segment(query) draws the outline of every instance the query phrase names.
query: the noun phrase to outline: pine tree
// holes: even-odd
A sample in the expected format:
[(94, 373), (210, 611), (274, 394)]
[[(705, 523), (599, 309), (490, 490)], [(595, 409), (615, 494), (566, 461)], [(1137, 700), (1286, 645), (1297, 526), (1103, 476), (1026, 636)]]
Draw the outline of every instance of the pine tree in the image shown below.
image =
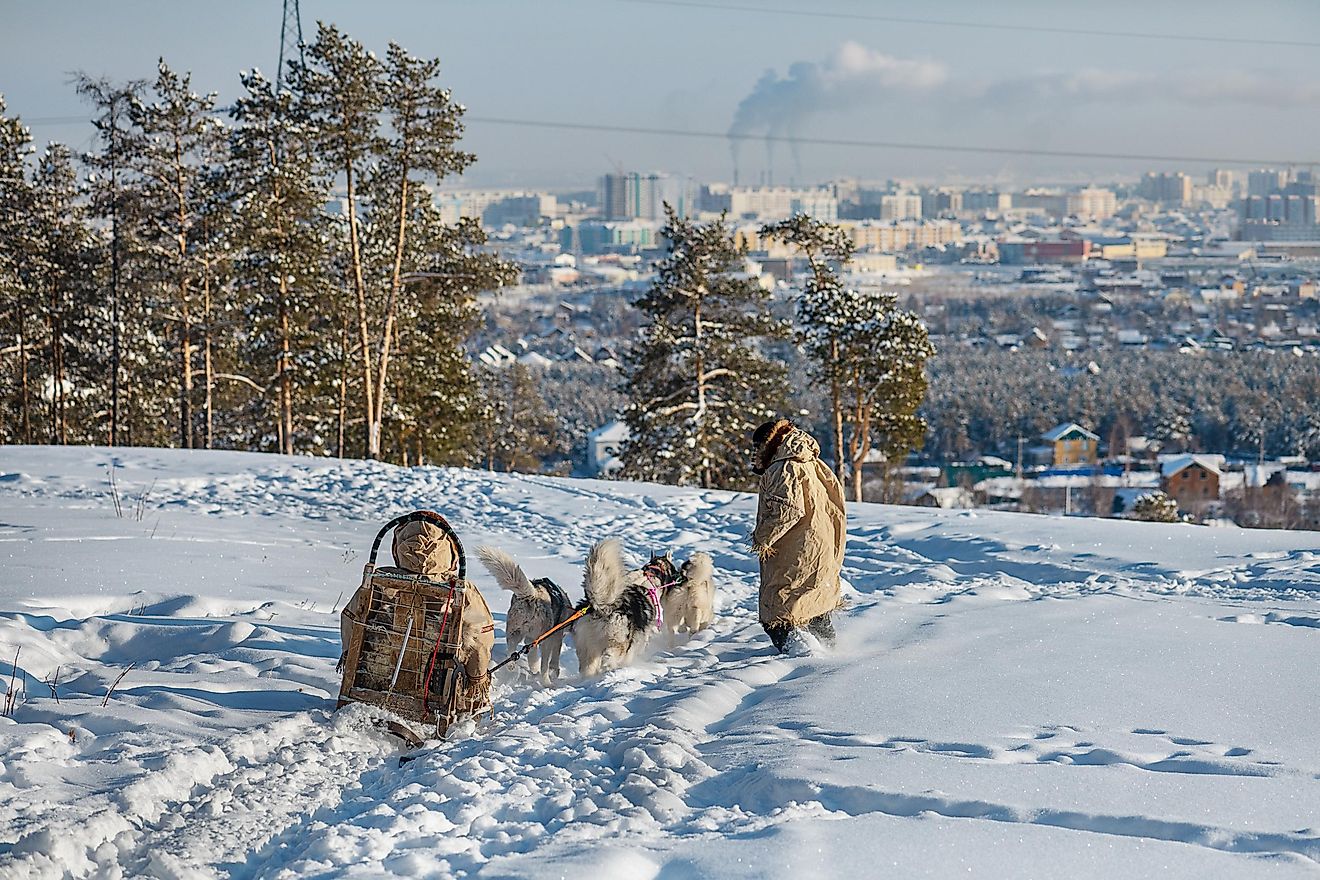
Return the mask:
[(175, 73), (162, 59), (151, 90), (154, 101), (134, 100), (129, 111), (134, 130), (126, 159), (136, 175), (137, 218), (146, 258), (151, 263), (156, 315), (165, 320), (153, 329), (163, 336), (172, 337), (175, 349), (178, 443), (186, 449), (197, 445), (195, 376), (199, 354), (196, 337), (206, 319), (208, 283), (203, 212), (214, 170), (223, 160), (225, 139), (221, 124), (213, 116), (215, 97), (192, 92), (190, 75)]
[(850, 261), (855, 248), (841, 227), (799, 214), (788, 220), (762, 227), (761, 234), (795, 246), (807, 257), (809, 274), (797, 302), (798, 340), (814, 365), (813, 376), (828, 384), (836, 472), (843, 480), (846, 462), (852, 476), (854, 500), (862, 500), (862, 468), (873, 449), (881, 453), (886, 464), (886, 485), (905, 454), (921, 443), (927, 425), (917, 413), (926, 392), (925, 362), (935, 353), (925, 327), (914, 313), (898, 307), (895, 294), (873, 290), (858, 291), (845, 286), (838, 271)]
[(334, 360), (326, 358), (325, 336), (334, 337), (335, 323), (325, 317), (330, 311), (329, 238), (333, 231), (323, 209), (329, 198), (328, 181), (315, 173), (308, 126), (289, 91), (276, 94), (272, 84), (256, 71), (241, 75), (246, 94), (235, 103), (227, 173), (235, 199), (233, 241), (240, 308), (248, 329), (241, 342), (245, 369), (228, 378), (257, 392), (256, 411), (248, 426), (250, 445), (261, 448), (271, 437), (278, 452), (324, 451), (327, 425), (318, 425), (317, 412), (334, 408), (334, 398), (315, 395), (316, 384), (334, 385), (334, 379), (323, 375), (326, 370), (337, 373)]
[(882, 293), (880, 314), (860, 324), (853, 335), (844, 360), (849, 372), (849, 388), (851, 393), (852, 429), (849, 445), (855, 501), (863, 500), (862, 467), (872, 450), (881, 453), (885, 466), (885, 501), (895, 501), (895, 476), (907, 453), (921, 445), (926, 429), (925, 419), (918, 414), (927, 390), (926, 361), (936, 353), (924, 324), (913, 312), (897, 307), (896, 296)]
[(648, 293), (635, 303), (648, 319), (641, 338), (626, 356), (626, 392), (629, 402), (624, 416), (633, 437), (621, 452), (627, 476), (706, 488), (744, 485), (750, 473), (749, 437), (755, 426), (782, 411), (786, 395), (786, 374), (783, 366), (768, 359), (759, 348), (764, 341), (786, 338), (789, 328), (769, 315), (769, 293), (743, 272), (744, 252), (736, 245), (725, 218), (703, 224), (683, 218), (666, 205), (667, 256), (658, 264), (658, 276)]
[[(433, 83), (439, 72), (439, 60), (413, 57), (395, 43), (389, 44), (385, 66), (384, 105), (390, 124), (390, 137), (380, 139), (380, 160), (371, 178), (373, 220), (380, 227), (386, 216), (390, 218), (388, 241), (390, 260), (384, 301), (378, 308), (380, 332), (375, 369), (376, 389), (368, 398), (368, 428), (373, 439), (372, 456), (378, 455), (388, 389), (387, 380), (396, 325), (404, 296), (405, 262), (411, 248), (414, 252), (419, 239), (435, 235), (438, 216), (424, 205), (416, 210), (417, 192), (430, 202), (425, 190), (419, 186), (427, 179), (438, 181), (463, 171), (476, 157), (455, 147), (462, 133), (461, 118), (464, 109), (453, 102), (449, 91)], [(459, 288), (476, 289), (477, 283), (498, 286), (501, 282), (497, 276), (484, 280), (477, 274), (470, 278), (460, 278)], [(461, 274), (477, 270), (476, 265), (448, 266)], [(374, 396), (375, 412), (370, 412), (370, 402)], [(406, 260), (416, 269), (418, 260)], [(450, 340), (461, 346), (462, 338)]]
[(117, 86), (106, 79), (95, 79), (79, 73), (75, 80), (77, 92), (92, 104), (95, 112), (92, 122), (98, 133), (102, 151), (84, 154), (81, 161), (92, 170), (88, 180), (91, 214), (106, 222), (108, 259), (108, 272), (103, 272), (106, 294), (102, 299), (109, 305), (97, 311), (105, 311), (104, 323), (109, 341), (109, 395), (106, 441), (113, 447), (127, 437), (131, 444), (131, 419), (126, 406), (125, 338), (126, 318), (132, 309), (125, 290), (123, 266), (132, 251), (131, 223), (125, 222), (128, 204), (126, 145), (131, 136), (129, 110), (146, 84), (136, 81)]
[(27, 225), (31, 231), (21, 272), (32, 316), (40, 326), (40, 345), (32, 351), (46, 414), (45, 430), (40, 434), (46, 443), (92, 442), (104, 433), (97, 431), (95, 401), (99, 397), (97, 384), (104, 368), (94, 344), (99, 329), (92, 318), (96, 296), (97, 247), (85, 217), (81, 192), (71, 152), (61, 144), (51, 144), (40, 158), (31, 180), (31, 211)]
[(1151, 522), (1174, 523), (1180, 520), (1176, 501), (1161, 490), (1154, 490), (1138, 497), (1133, 504), (1132, 513), (1132, 518), (1143, 521)]
[(305, 65), (295, 64), (291, 81), (311, 127), (327, 173), (343, 176), (346, 186), (345, 264), (352, 291), (351, 320), (368, 457), (381, 457), (388, 448), (402, 460), (471, 459), (477, 398), (463, 347), (475, 324), (472, 318), (476, 292), (512, 282), (516, 267), (479, 250), (486, 238), (477, 223), (445, 224), (422, 184), (435, 183), (466, 168), (475, 157), (458, 149), (463, 108), (437, 83), (438, 61), (415, 58), (393, 44), (383, 65), (358, 43), (323, 24)]
[(853, 242), (838, 225), (817, 220), (805, 214), (798, 214), (784, 221), (762, 227), (760, 235), (797, 247), (807, 257), (809, 274), (798, 299), (797, 310), (799, 343), (813, 363), (813, 376), (829, 386), (831, 436), (835, 473), (841, 481), (845, 478), (844, 407), (844, 384), (849, 378), (841, 352), (858, 317), (859, 306), (864, 306), (856, 292), (845, 288), (834, 264), (844, 266), (850, 261), (854, 252)]
[[(415, 202), (403, 267), (405, 278), (396, 305), (398, 314), (393, 326), (393, 378), (388, 389), (390, 408), (382, 415), (390, 450), (401, 462), (412, 448), (411, 458), (418, 462), (465, 464), (478, 460), (482, 397), (465, 346), (480, 322), (476, 293), (511, 283), (517, 279), (517, 268), (494, 254), (478, 250), (487, 240), (478, 222), (466, 219), (449, 226), (428, 199)], [(389, 259), (388, 235), (382, 252)]]
[(528, 366), (514, 364), (506, 368), (497, 370), (485, 369), (479, 375), (482, 391), (483, 416), (480, 426), (482, 464), (488, 469), (510, 472), (539, 472), (544, 457), (560, 448), (558, 421), (543, 400), (536, 378)]
[[(319, 23), (316, 41), (307, 48), (307, 62), (292, 61), (289, 81), (298, 101), (298, 111), (311, 125), (313, 152), (323, 164), (323, 173), (345, 181), (345, 268), (351, 297), (362, 393), (365, 437), (364, 452), (369, 457), (379, 457), (380, 436), (376, 421), (374, 364), (369, 327), (370, 319), (359, 216), (361, 179), (380, 148), (379, 116), (384, 110), (383, 82), (384, 72), (381, 63), (359, 43), (331, 25)], [(341, 407), (340, 423), (347, 421)]]
[(20, 120), (5, 115), (5, 104), (0, 97), (0, 301), (3, 305), (3, 337), (0, 343), (0, 355), (4, 360), (3, 409), (4, 419), (0, 426), (0, 438), (7, 442), (33, 443), (35, 438), (34, 423), (35, 396), (31, 360), (35, 327), (32, 318), (33, 296), (22, 275), (31, 236), (32, 189), (28, 176), (30, 158), (33, 152), (30, 133)]

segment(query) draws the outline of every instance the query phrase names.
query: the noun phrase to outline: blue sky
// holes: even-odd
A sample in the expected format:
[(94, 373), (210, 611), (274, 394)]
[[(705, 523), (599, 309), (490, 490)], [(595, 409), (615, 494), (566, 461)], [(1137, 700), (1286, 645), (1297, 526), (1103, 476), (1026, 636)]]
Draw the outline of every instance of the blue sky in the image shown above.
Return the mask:
[[(474, 116), (725, 132), (737, 118), (750, 134), (1127, 153), (1320, 160), (1320, 55), (1315, 48), (1038, 33), (1020, 26), (1288, 40), (1320, 39), (1320, 4), (1304, 0), (1252, 2), (943, 2), (936, 4), (861, 2), (782, 3), (777, 7), (1003, 24), (1010, 30), (775, 14), (763, 0), (723, 0), (762, 11), (699, 8), (619, 0), (493, 0), (489, 2), (302, 2), (303, 25), (310, 39), (317, 19), (332, 21), (379, 52), (393, 39), (416, 54), (441, 57), (446, 82)], [(125, 0), (108, 3), (1, 0), (5, 27), (0, 36), (0, 87), (12, 112), (28, 118), (37, 139), (87, 144), (89, 126), (35, 121), (87, 114), (67, 81), (75, 70), (119, 78), (150, 76), (157, 56), (194, 73), (195, 86), (233, 98), (241, 68), (275, 68), (281, 15), (280, 0), (232, 0), (226, 4)], [(591, 186), (596, 176), (616, 165), (729, 179), (734, 165), (728, 144), (717, 140), (515, 127), (472, 121), (466, 141), (480, 158), (464, 183), (479, 185)], [(803, 145), (796, 151), (752, 142), (739, 148), (741, 178), (804, 182), (835, 177), (991, 180), (1086, 180), (1133, 174), (1159, 163), (1110, 159), (1067, 159)]]

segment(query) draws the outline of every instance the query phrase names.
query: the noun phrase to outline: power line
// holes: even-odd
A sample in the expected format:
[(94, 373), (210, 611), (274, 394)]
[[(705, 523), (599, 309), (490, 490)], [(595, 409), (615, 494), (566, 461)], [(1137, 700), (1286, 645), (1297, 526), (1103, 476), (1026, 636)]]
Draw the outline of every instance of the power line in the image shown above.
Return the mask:
[(694, 0), (617, 0), (617, 2), (648, 5), (745, 12), (801, 17), (867, 21), (947, 27), (1099, 37), (1227, 44), (1244, 44), (1285, 47), (1320, 48), (1320, 42), (1312, 41), (1145, 32), (1100, 30), (1034, 25), (1002, 24), (990, 22), (961, 21), (863, 13), (753, 6), (733, 3), (698, 2)]
[(1233, 157), (1198, 156), (1049, 149), (1022, 147), (1002, 147), (810, 137), (797, 137), (691, 130), (474, 116), (464, 118), (468, 122), (555, 129), (681, 137), (712, 140), (879, 149), (897, 149), (978, 154), (991, 154), (1067, 158), (1130, 160), (1228, 165), (1260, 165), (1302, 166), (1316, 164), (1316, 161)]
[[(1009, 147), (812, 137), (795, 137), (774, 135), (734, 134), (714, 131), (525, 119), (483, 116), (466, 116), (465, 122), (559, 130), (674, 137), (707, 140), (871, 149), (908, 150), (955, 153), (1150, 162), (1256, 166), (1306, 166), (1320, 164), (1317, 160), (1183, 155), (1050, 149), (1027, 147)], [(23, 117), (24, 123), (58, 125), (88, 122), (83, 116)]]

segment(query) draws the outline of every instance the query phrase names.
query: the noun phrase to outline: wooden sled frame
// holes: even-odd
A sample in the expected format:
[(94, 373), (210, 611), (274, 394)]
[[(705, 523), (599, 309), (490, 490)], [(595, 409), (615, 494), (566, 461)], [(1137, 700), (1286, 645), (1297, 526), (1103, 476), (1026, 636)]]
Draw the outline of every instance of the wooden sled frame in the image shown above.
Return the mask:
[[(458, 718), (480, 708), (484, 698), (472, 693), (457, 654), (462, 641), (462, 622), (466, 601), (466, 560), (461, 542), (443, 515), (423, 509), (393, 519), (377, 532), (360, 586), (343, 613), (350, 623), (338, 707), (356, 701), (382, 707), (410, 721), (434, 724), (439, 736)], [(376, 561), (384, 536), (397, 527), (420, 520), (438, 526), (455, 545), (458, 572), (441, 580), (391, 567), (377, 570)]]

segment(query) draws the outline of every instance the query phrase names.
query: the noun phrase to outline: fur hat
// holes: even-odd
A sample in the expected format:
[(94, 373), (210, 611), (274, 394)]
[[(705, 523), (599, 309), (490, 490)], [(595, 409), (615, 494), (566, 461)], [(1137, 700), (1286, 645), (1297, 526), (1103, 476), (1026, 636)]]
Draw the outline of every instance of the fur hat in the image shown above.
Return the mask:
[(796, 427), (790, 420), (783, 418), (765, 422), (756, 429), (752, 436), (755, 459), (755, 464), (752, 471), (758, 475), (764, 473), (783, 439)]

